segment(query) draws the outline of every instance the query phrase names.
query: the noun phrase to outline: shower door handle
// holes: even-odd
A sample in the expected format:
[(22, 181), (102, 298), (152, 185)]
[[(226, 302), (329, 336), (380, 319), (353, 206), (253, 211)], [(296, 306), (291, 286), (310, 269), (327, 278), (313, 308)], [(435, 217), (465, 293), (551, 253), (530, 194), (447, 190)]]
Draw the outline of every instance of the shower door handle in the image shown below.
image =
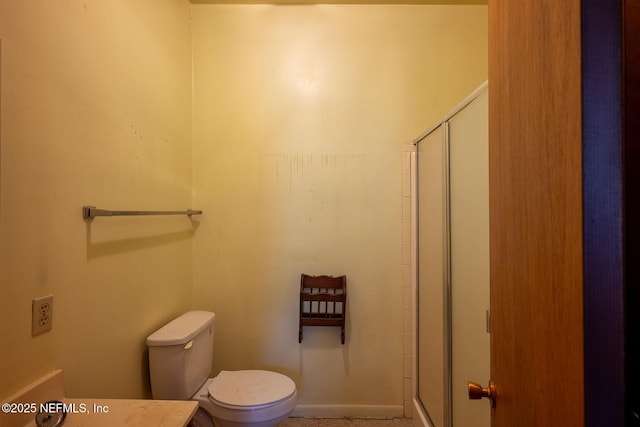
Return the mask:
[(494, 383), (491, 379), (489, 382), (489, 386), (485, 388), (474, 382), (468, 382), (468, 396), (470, 400), (474, 400), (481, 399), (487, 397), (490, 401), (491, 407), (494, 408), (496, 403), (496, 388)]

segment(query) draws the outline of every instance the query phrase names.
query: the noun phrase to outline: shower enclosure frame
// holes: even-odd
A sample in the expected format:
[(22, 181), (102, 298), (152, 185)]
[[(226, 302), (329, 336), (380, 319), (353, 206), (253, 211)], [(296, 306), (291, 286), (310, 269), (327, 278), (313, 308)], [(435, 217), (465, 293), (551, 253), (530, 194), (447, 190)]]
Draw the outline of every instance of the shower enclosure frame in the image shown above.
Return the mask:
[[(413, 338), (412, 342), (413, 364), (413, 379), (412, 383), (413, 417), (421, 426), (444, 427), (453, 427), (452, 360), (452, 314), (451, 251), (451, 204), (450, 191), (451, 187), (450, 176), (450, 121), (489, 88), (486, 81), (440, 120), (413, 141), (415, 148), (411, 155), (411, 194), (412, 272), (412, 308)], [(419, 287), (420, 273), (419, 235), (420, 231), (418, 217), (420, 211), (419, 190), (418, 144), (439, 130), (443, 131), (440, 140), (442, 152), (442, 224), (443, 230), (442, 243), (442, 286), (443, 358), (444, 378), (442, 390), (443, 396), (443, 412), (441, 417), (442, 425), (434, 424), (432, 417), (424, 406), (420, 398), (420, 368), (419, 364), (420, 348), (420, 291)], [(487, 333), (489, 327), (488, 316), (487, 312)]]

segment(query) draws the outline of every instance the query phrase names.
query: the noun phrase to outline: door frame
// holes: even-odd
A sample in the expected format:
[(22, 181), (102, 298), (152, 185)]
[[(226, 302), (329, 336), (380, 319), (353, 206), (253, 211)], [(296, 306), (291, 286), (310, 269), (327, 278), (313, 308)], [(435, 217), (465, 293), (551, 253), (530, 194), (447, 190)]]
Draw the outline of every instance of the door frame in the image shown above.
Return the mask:
[[(640, 346), (638, 337), (640, 336), (640, 285), (640, 220), (640, 200), (637, 196), (640, 191), (640, 129), (640, 73), (640, 2), (627, 0), (624, 4), (623, 61), (624, 109), (622, 113), (624, 117), (624, 166), (625, 170), (624, 181), (625, 190), (624, 194), (625, 218), (632, 219), (624, 222), (625, 253), (625, 290), (625, 352), (626, 356), (625, 369), (625, 383), (631, 385), (640, 382), (640, 366), (634, 362), (640, 359)], [(640, 426), (640, 390), (632, 387), (626, 387), (626, 400), (627, 426)]]
[(604, 425), (623, 426), (625, 409), (625, 375), (624, 298), (625, 275), (624, 268), (624, 174), (623, 92), (623, 21), (622, 2), (618, 0), (582, 0), (581, 8), (582, 90), (583, 210), (584, 320), (584, 359), (585, 423), (587, 427)]

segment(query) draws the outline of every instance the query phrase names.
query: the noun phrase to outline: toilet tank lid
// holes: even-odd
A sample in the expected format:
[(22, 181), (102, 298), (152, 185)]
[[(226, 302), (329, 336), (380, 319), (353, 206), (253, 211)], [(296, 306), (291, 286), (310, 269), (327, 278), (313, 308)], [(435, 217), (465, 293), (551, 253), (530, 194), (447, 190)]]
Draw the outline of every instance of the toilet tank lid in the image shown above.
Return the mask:
[(186, 343), (194, 338), (213, 323), (215, 317), (214, 313), (206, 311), (190, 311), (171, 321), (149, 336), (146, 339), (147, 346), (164, 346), (181, 345)]

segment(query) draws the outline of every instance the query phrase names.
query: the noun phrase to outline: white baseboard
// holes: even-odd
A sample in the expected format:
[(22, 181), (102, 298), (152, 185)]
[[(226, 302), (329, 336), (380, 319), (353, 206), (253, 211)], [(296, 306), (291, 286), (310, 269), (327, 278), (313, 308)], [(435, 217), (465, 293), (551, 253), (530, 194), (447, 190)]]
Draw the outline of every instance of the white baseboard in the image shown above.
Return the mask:
[(290, 417), (323, 418), (342, 418), (346, 417), (359, 418), (398, 418), (404, 416), (404, 407), (401, 405), (298, 405), (291, 414)]

